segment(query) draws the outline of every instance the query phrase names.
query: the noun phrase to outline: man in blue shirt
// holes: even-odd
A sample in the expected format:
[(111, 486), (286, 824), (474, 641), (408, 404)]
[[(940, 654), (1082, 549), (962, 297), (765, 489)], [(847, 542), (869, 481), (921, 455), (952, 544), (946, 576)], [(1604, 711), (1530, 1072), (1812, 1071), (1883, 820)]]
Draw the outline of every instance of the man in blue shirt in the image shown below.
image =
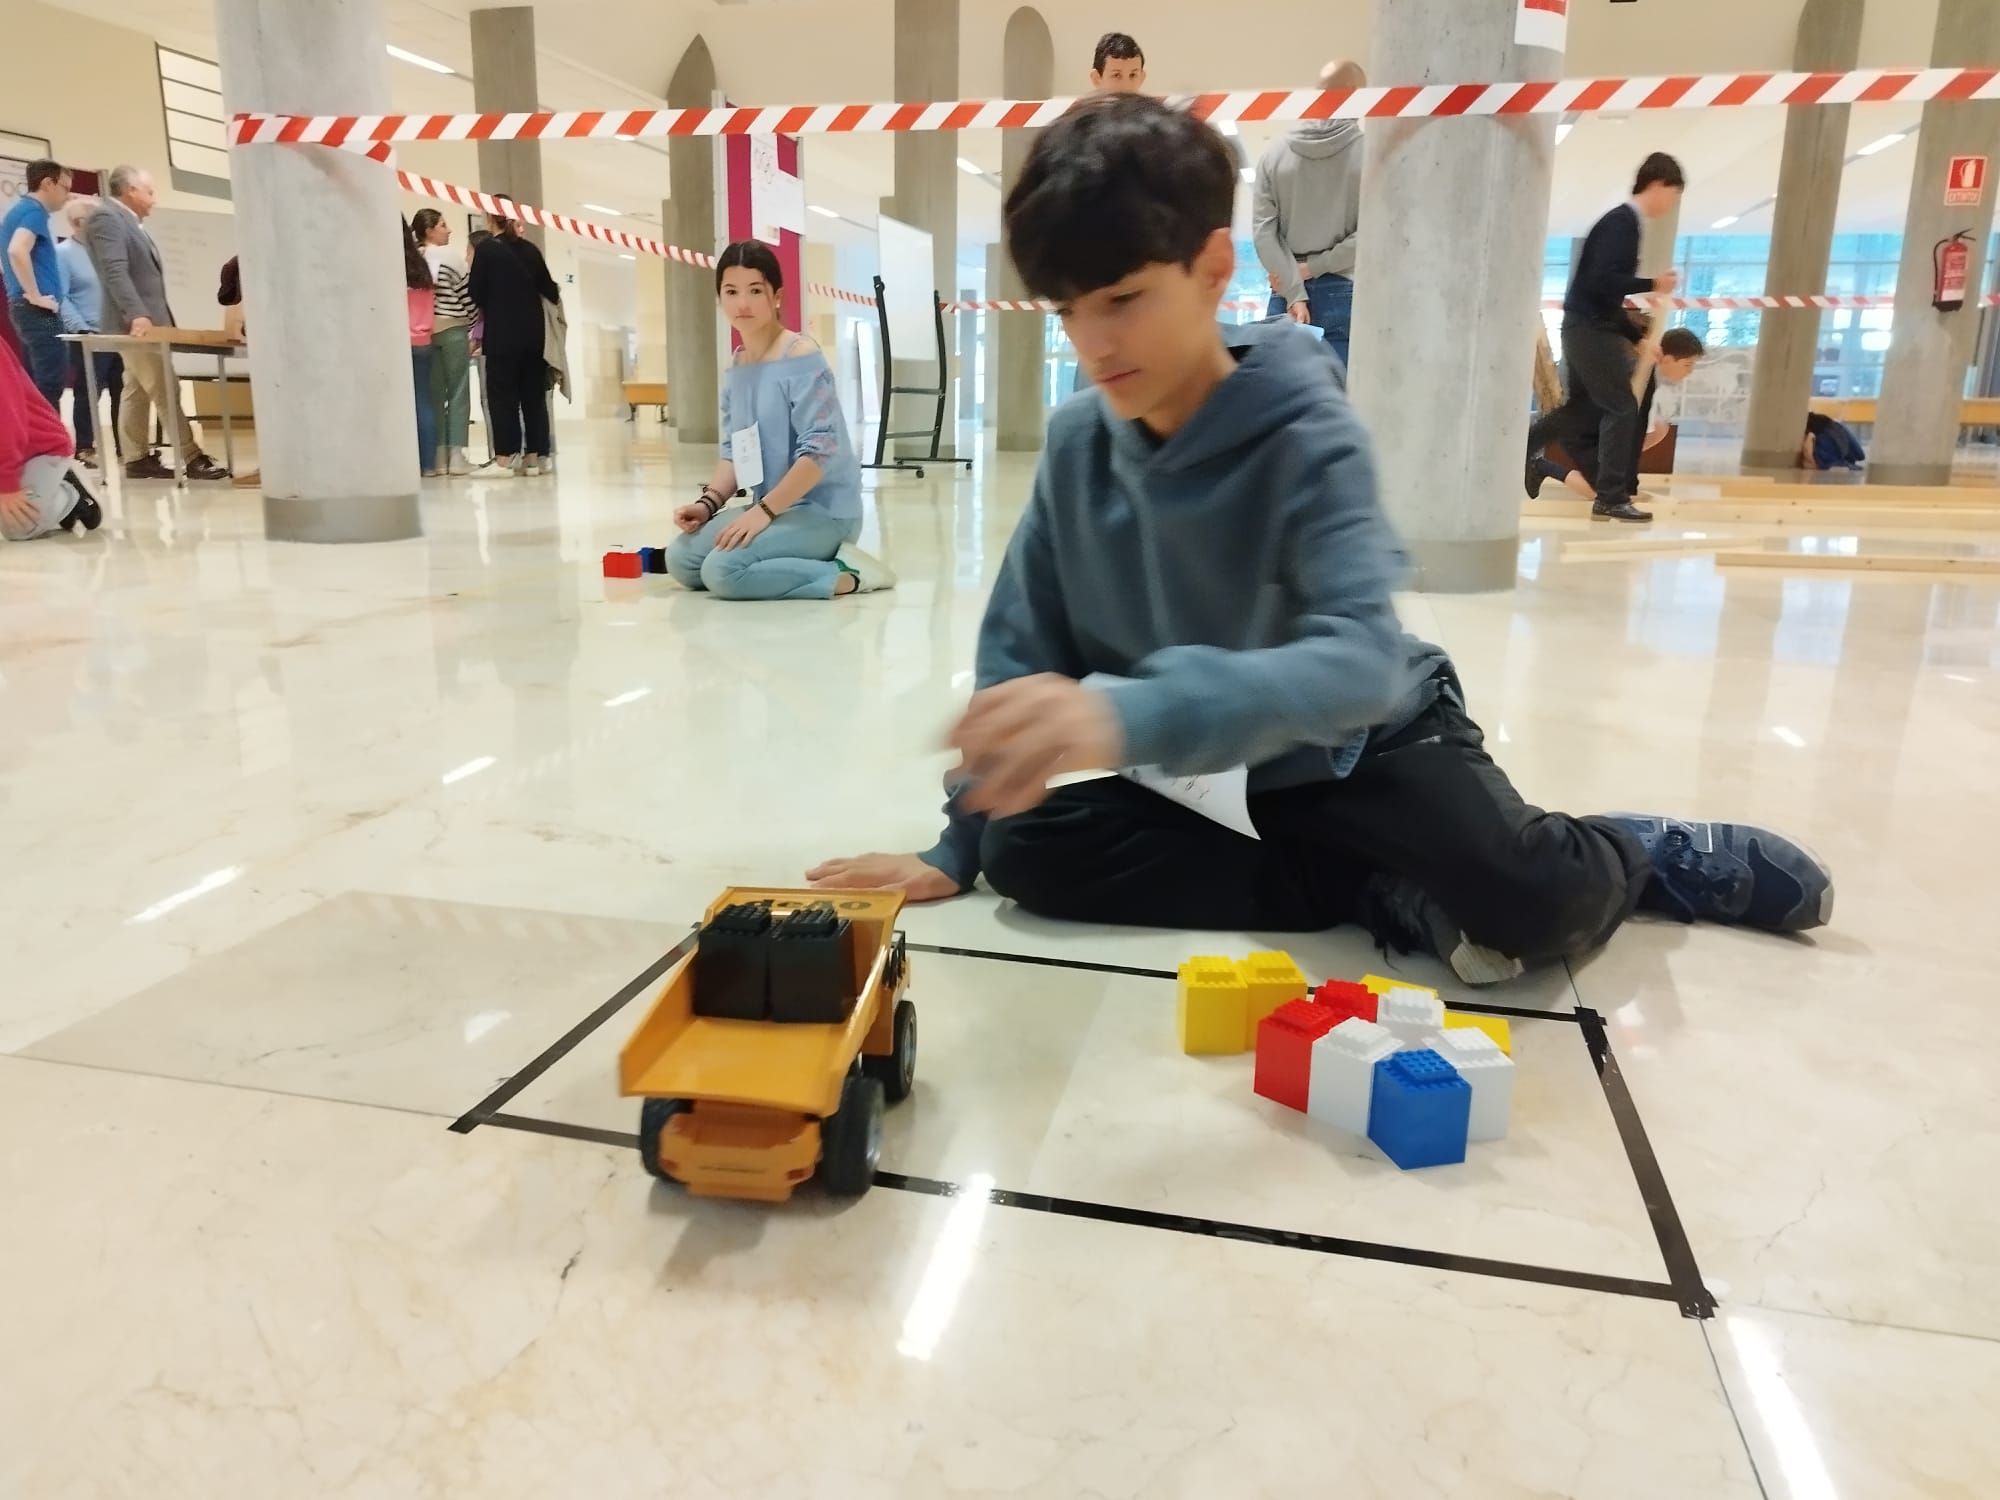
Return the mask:
[[(61, 311), (65, 334), (77, 334), (102, 331), (103, 290), (83, 234), (84, 224), (100, 205), (94, 197), (73, 195), (67, 209), (71, 235), (59, 244), (57, 252), (64, 284)], [(97, 467), (97, 414), (90, 401), (83, 346), (70, 345), (69, 378), (77, 461), (87, 467)], [(116, 453), (123, 378), (123, 358), (116, 352), (99, 350), (91, 357), (97, 390), (110, 395), (111, 421), (106, 430), (107, 446)]]
[(67, 380), (68, 358), (60, 339), (63, 330), (60, 312), (61, 277), (49, 215), (63, 207), (69, 196), (71, 173), (54, 160), (40, 159), (28, 164), (25, 193), (0, 218), (0, 279), (4, 279), (9, 315), (18, 336), (31, 379), (39, 392), (57, 409)]

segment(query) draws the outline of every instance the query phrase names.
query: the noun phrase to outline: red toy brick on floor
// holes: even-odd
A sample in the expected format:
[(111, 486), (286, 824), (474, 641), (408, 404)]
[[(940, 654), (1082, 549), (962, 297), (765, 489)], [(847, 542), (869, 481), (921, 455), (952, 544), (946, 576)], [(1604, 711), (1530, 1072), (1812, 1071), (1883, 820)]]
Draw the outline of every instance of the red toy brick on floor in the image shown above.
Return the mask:
[(1312, 1044), (1343, 1019), (1326, 1008), (1301, 999), (1285, 1003), (1259, 1023), (1257, 1030), (1254, 1081), (1255, 1092), (1303, 1113), (1308, 1102)]
[(1372, 1022), (1377, 1022), (1379, 997), (1361, 983), (1328, 979), (1313, 992), (1311, 1003), (1318, 1007), (1327, 1008), (1335, 1014), (1335, 1022), (1352, 1017)]
[(605, 554), (603, 560), (603, 576), (610, 578), (640, 578), (643, 573), (643, 561), (637, 552), (612, 551)]

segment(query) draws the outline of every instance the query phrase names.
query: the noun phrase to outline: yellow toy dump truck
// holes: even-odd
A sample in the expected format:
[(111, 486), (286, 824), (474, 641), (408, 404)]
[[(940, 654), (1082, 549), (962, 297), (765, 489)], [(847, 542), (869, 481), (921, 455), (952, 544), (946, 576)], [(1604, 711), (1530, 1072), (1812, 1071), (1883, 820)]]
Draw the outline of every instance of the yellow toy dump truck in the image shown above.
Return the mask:
[(907, 1097), (914, 1079), (916, 1008), (903, 994), (909, 980), (905, 940), (894, 924), (904, 900), (900, 893), (730, 888), (709, 907), (694, 950), (669, 972), (653, 1008), (620, 1053), (620, 1088), (625, 1096), (643, 1096), (639, 1143), (645, 1169), (698, 1195), (781, 1202), (816, 1172), (829, 1193), (853, 1196), (869, 1188), (879, 1160), (885, 1104)]

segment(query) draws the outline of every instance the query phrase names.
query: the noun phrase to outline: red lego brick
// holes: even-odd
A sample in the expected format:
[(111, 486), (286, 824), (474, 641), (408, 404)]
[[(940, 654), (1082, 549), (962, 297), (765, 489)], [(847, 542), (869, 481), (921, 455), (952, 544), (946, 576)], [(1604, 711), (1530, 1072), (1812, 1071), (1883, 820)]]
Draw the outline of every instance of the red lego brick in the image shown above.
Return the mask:
[(1326, 1008), (1335, 1013), (1336, 1021), (1354, 1017), (1373, 1023), (1377, 1021), (1379, 997), (1360, 983), (1329, 979), (1322, 984), (1313, 992), (1311, 1004)]
[(1327, 1008), (1296, 999), (1281, 1006), (1260, 1022), (1257, 1029), (1254, 1080), (1255, 1092), (1303, 1113), (1308, 1103), (1312, 1045), (1342, 1019)]
[(637, 552), (612, 551), (605, 554), (603, 560), (603, 575), (608, 578), (622, 578), (637, 579), (643, 575), (643, 560)]

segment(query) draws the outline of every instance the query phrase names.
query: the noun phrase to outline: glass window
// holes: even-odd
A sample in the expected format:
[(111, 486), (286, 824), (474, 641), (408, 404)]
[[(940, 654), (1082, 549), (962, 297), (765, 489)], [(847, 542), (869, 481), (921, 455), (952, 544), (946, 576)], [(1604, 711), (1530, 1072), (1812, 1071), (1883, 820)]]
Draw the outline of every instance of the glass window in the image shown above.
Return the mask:
[(156, 61), (167, 140), (171, 182), (176, 190), (228, 198), (230, 170), (219, 68), (211, 61), (156, 45)]

